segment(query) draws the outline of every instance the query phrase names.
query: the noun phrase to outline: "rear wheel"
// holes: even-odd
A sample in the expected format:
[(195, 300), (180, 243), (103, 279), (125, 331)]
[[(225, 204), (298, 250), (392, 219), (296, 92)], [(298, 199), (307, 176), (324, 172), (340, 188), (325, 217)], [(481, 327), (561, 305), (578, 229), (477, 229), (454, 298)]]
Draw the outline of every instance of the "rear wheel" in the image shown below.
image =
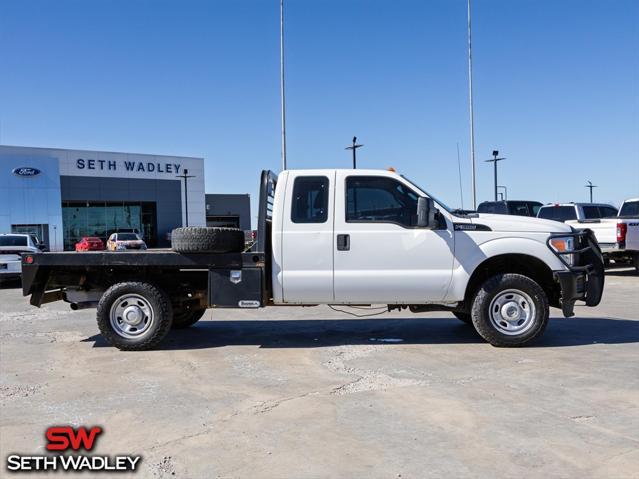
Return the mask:
[(198, 322), (202, 318), (206, 311), (206, 309), (196, 309), (194, 310), (188, 309), (184, 310), (174, 312), (173, 318), (172, 329), (183, 329), (191, 326)]
[(472, 325), (472, 318), (470, 313), (469, 313), (454, 311), (453, 313), (455, 317), (456, 317), (463, 322), (467, 324)]
[(494, 346), (503, 347), (521, 346), (539, 337), (547, 326), (549, 314), (548, 300), (544, 291), (536, 282), (526, 276), (518, 274), (501, 274), (488, 279), (481, 287), (475, 296), (472, 306), (471, 316), (473, 324), (480, 335)]
[(99, 301), (97, 309), (97, 318), (98, 326), (102, 334), (110, 344), (122, 350), (146, 350), (154, 348), (162, 341), (171, 328), (173, 314), (170, 300), (167, 294), (153, 284), (138, 282), (122, 282), (114, 285), (107, 290)]

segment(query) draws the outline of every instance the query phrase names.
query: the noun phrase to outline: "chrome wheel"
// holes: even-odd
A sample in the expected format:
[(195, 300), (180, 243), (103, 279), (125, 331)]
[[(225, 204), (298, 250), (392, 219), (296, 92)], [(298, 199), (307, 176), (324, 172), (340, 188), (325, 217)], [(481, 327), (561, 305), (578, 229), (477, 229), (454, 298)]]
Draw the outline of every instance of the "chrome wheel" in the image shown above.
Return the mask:
[(499, 292), (493, 299), (490, 304), (489, 314), (491, 322), (496, 329), (500, 332), (507, 335), (519, 335), (531, 328), (534, 322), (536, 312), (534, 303), (528, 294), (522, 291), (514, 289), (510, 289)]
[(110, 312), (110, 322), (113, 329), (119, 336), (129, 339), (134, 339), (138, 338), (146, 333), (152, 325), (154, 318), (153, 310), (148, 300), (141, 296), (136, 294), (127, 294), (118, 298), (111, 307)]

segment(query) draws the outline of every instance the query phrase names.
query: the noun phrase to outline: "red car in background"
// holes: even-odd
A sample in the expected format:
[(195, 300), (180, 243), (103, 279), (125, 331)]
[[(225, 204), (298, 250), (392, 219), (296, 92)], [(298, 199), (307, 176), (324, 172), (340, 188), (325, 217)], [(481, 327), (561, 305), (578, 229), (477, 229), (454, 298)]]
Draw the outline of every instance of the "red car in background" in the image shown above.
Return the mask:
[(75, 245), (75, 249), (77, 252), (88, 251), (99, 251), (104, 250), (104, 243), (100, 238), (96, 237), (84, 237)]

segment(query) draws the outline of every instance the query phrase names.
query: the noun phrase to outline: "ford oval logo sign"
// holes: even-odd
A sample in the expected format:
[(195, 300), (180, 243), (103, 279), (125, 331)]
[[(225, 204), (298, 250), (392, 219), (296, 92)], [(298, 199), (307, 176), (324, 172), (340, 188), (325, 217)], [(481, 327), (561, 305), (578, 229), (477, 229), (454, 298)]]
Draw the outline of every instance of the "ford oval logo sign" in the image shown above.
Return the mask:
[(16, 168), (12, 171), (14, 175), (22, 177), (33, 177), (38, 175), (42, 172), (39, 169), (30, 167), (18, 167), (20, 168)]

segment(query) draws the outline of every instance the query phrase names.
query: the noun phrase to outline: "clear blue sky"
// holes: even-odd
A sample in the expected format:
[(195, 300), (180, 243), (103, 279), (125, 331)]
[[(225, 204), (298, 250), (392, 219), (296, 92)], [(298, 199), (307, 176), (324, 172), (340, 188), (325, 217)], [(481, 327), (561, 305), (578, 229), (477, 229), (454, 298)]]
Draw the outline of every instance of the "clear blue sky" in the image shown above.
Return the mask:
[[(279, 123), (279, 0), (187, 1), (66, 1), (0, 0), (0, 143), (9, 144), (205, 156), (207, 192), (247, 192), (256, 197), (259, 170), (280, 168)], [(508, 160), (500, 164), (500, 183), (507, 185), (511, 198), (551, 201), (587, 200), (586, 179), (599, 185), (594, 198), (619, 204), (627, 196), (639, 196), (639, 0), (474, 0), (474, 68), (479, 201), (492, 197), (492, 169), (484, 161), (496, 147)], [(365, 145), (358, 156), (361, 167), (394, 167), (449, 203), (459, 207), (456, 144), (461, 148), (465, 207), (470, 205), (465, 0), (287, 0), (287, 78), (289, 167), (347, 167), (351, 160), (344, 148), (355, 134)]]

